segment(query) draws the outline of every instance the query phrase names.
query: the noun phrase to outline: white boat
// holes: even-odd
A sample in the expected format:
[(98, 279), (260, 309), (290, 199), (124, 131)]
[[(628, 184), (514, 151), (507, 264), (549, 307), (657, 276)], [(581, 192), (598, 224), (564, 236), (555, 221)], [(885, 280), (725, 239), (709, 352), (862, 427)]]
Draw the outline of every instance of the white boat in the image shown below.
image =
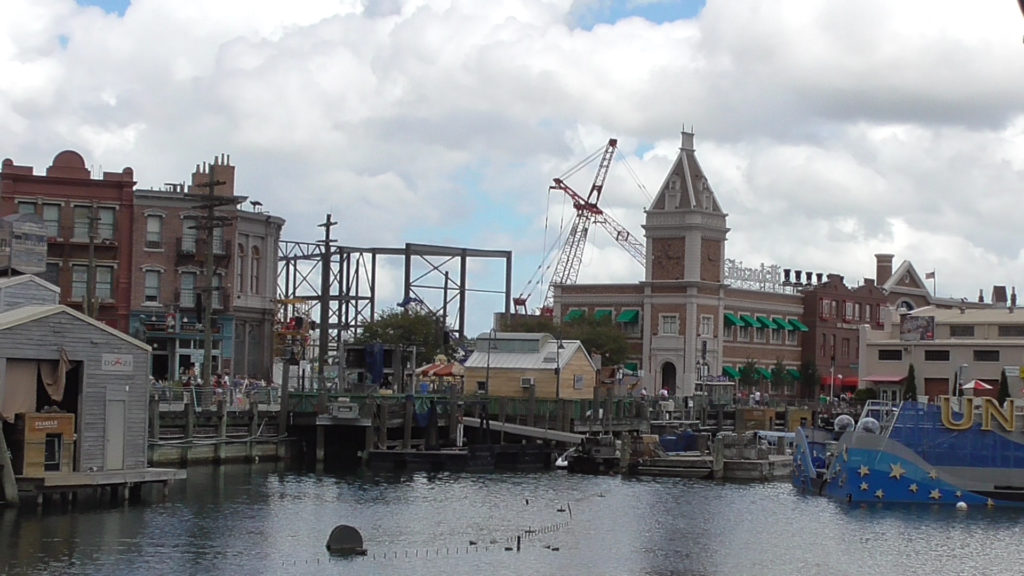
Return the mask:
[(574, 453), (578, 453), (578, 447), (573, 447), (565, 452), (556, 460), (555, 465), (556, 469), (566, 470), (569, 464), (569, 460)]

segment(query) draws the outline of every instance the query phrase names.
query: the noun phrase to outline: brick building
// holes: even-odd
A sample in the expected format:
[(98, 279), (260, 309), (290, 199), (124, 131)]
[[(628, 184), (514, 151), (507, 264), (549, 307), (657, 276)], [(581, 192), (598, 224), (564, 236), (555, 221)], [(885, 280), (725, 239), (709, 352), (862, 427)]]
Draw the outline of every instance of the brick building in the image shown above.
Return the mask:
[(10, 159), (5, 159), (0, 170), (0, 216), (15, 214), (35, 214), (41, 217), (47, 230), (47, 248), (46, 271), (38, 275), (61, 289), (61, 304), (85, 312), (91, 252), (93, 256), (95, 280), (94, 318), (123, 332), (128, 332), (132, 283), (133, 191), (135, 184), (132, 168), (125, 168), (120, 172), (104, 172), (100, 178), (93, 178), (82, 156), (75, 151), (66, 150), (58, 153), (44, 174), (35, 174), (33, 167), (17, 165)]

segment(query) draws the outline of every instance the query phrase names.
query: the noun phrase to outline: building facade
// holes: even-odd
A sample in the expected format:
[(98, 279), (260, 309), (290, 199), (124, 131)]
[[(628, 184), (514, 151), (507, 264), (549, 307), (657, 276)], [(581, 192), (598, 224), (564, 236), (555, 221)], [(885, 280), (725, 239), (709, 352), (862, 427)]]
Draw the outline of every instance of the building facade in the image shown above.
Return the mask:
[(90, 276), (95, 278), (91, 317), (126, 333), (129, 325), (132, 278), (133, 191), (135, 184), (132, 168), (125, 168), (120, 172), (104, 172), (100, 178), (93, 179), (83, 157), (75, 151), (66, 150), (58, 153), (44, 174), (35, 174), (33, 167), (17, 165), (10, 159), (5, 159), (0, 170), (0, 216), (15, 214), (35, 214), (41, 218), (47, 231), (46, 271), (38, 274), (61, 289), (61, 303), (79, 311), (87, 312)]
[[(211, 163), (198, 165), (191, 176), (191, 185), (171, 184), (160, 190), (136, 190), (134, 207), (136, 226), (134, 253), (136, 279), (131, 298), (132, 333), (153, 347), (153, 377), (163, 380), (179, 380), (193, 367), (200, 374), (205, 342), (205, 329), (202, 324), (204, 305), (213, 307), (212, 370), (269, 379), (271, 372), (277, 272), (277, 245), (284, 222), (281, 218), (245, 206), (246, 197), (235, 195), (235, 168), (226, 155)], [(207, 229), (208, 211), (201, 196), (209, 195), (212, 180), (216, 225)], [(208, 236), (212, 237), (213, 271), (211, 290), (207, 292), (206, 263), (209, 254)]]

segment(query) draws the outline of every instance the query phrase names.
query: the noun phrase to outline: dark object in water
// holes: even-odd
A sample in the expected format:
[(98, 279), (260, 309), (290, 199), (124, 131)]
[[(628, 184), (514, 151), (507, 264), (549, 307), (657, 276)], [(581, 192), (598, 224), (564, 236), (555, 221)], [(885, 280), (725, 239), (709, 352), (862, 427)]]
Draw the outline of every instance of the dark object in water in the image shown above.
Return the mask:
[(331, 555), (364, 555), (368, 552), (363, 546), (363, 540), (359, 531), (354, 527), (347, 525), (338, 525), (332, 531), (325, 546)]

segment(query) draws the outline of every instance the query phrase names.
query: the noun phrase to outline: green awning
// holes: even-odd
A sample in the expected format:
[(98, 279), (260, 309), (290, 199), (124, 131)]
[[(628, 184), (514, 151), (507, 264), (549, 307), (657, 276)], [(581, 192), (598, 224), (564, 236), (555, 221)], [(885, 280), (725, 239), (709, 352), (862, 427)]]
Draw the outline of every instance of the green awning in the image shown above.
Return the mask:
[(806, 332), (810, 329), (805, 325), (798, 319), (789, 319), (788, 321), (797, 331)]
[(724, 314), (725, 323), (726, 327), (733, 326), (742, 326), (744, 322), (736, 316), (728, 312)]
[(769, 380), (771, 379), (771, 374), (767, 368), (761, 367), (756, 367), (755, 370), (762, 378)]
[(740, 379), (740, 374), (735, 368), (728, 366), (723, 366), (723, 374), (727, 376), (736, 380)]
[(787, 374), (794, 380), (800, 380), (800, 373), (797, 369), (793, 368), (789, 368), (788, 370), (787, 368)]
[(564, 321), (572, 321), (582, 317), (585, 315), (585, 310), (581, 309), (574, 309), (569, 311), (567, 315), (564, 317)]
[(624, 310), (620, 313), (616, 319), (616, 322), (623, 323), (634, 323), (638, 322), (639, 314), (639, 310), (634, 309), (630, 310)]
[(608, 317), (612, 316), (612, 311), (608, 309), (600, 309), (595, 312), (593, 317), (599, 320)]
[(756, 328), (760, 326), (758, 322), (750, 315), (741, 315), (742, 320), (748, 327)]
[(775, 324), (777, 325), (778, 329), (790, 331), (794, 329), (786, 320), (782, 318), (777, 317), (772, 319)]
[(639, 372), (638, 371), (638, 362), (623, 362), (623, 368), (628, 371), (635, 373)]
[(776, 325), (768, 318), (763, 316), (758, 316), (757, 321), (760, 326), (767, 329), (777, 329)]

